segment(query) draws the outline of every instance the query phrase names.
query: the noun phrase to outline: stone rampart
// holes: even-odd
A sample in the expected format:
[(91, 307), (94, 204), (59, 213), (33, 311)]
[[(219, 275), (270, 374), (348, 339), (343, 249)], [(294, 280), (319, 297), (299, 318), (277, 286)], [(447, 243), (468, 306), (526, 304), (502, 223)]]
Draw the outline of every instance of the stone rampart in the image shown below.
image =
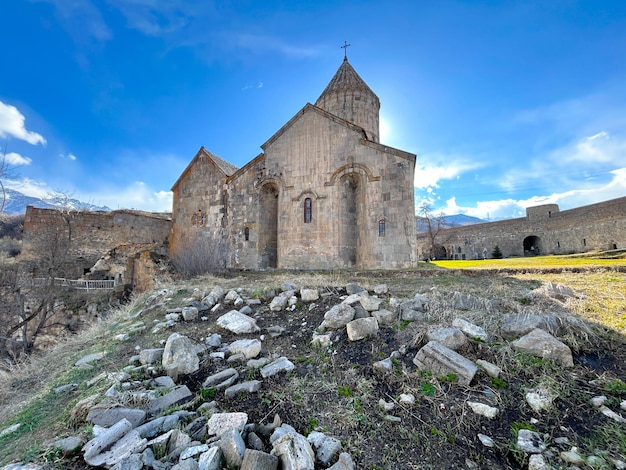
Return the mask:
[(504, 257), (556, 254), (568, 254), (626, 248), (626, 197), (624, 197), (569, 210), (560, 211), (557, 205), (552, 204), (528, 208), (526, 217), (502, 221), (478, 224), (441, 230), (435, 237), (436, 255), (432, 254), (430, 238), (426, 232), (417, 235), (418, 253), (421, 260), (430, 257), (453, 259), (480, 259), (485, 256), (489, 258), (495, 246), (498, 245)]
[(52, 255), (54, 250), (62, 251), (68, 277), (74, 276), (80, 277), (105, 253), (119, 245), (126, 244), (151, 244), (167, 246), (171, 230), (171, 218), (169, 214), (160, 214), (128, 210), (119, 210), (108, 212), (67, 211), (52, 209), (42, 209), (28, 206), (25, 215), (23, 235), (24, 243), (24, 256), (33, 260)]

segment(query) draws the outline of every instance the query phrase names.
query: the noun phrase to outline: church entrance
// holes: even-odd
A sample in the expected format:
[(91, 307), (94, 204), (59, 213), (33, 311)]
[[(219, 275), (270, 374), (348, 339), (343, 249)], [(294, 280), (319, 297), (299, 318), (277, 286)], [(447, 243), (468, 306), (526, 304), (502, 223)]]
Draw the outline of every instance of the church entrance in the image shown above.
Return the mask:
[(536, 236), (529, 236), (524, 239), (523, 244), (524, 252), (524, 256), (537, 256), (541, 254), (540, 243), (540, 238)]
[(261, 189), (259, 199), (259, 243), (258, 247), (260, 259), (260, 268), (277, 268), (278, 231), (277, 227), (278, 221), (278, 189), (276, 185), (272, 184), (265, 184)]
[(361, 244), (360, 235), (360, 222), (363, 218), (362, 214), (363, 210), (363, 185), (359, 173), (351, 173), (342, 177), (340, 181), (342, 193), (341, 196), (341, 211), (339, 223), (340, 230), (339, 237), (339, 254), (340, 258), (346, 266), (355, 266), (359, 264)]

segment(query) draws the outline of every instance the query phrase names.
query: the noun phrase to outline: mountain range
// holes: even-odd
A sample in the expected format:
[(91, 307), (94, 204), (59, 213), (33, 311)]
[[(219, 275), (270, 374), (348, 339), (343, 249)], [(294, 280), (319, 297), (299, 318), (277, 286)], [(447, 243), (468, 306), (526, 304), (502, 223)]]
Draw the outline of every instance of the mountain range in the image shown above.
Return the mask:
[[(479, 218), (478, 218), (461, 214), (444, 216), (432, 217), (431, 221), (434, 224), (440, 223), (441, 228), (449, 228), (477, 224), (487, 222)], [(421, 233), (428, 232), (428, 223), (427, 218), (418, 216), (416, 218), (416, 232)]]
[[(105, 206), (100, 206), (83, 202), (77, 199), (69, 197), (53, 195), (46, 198), (39, 198), (25, 195), (18, 191), (5, 188), (6, 195), (3, 212), (7, 214), (17, 215), (24, 214), (28, 205), (40, 208), (69, 208), (73, 210), (100, 211), (110, 211), (111, 209)], [(2, 202), (2, 194), (0, 191), (0, 206)]]
[[(24, 214), (28, 205), (40, 208), (70, 208), (74, 210), (99, 211), (110, 211), (111, 209), (105, 206), (100, 206), (83, 202), (77, 199), (63, 196), (58, 196), (52, 195), (46, 198), (39, 198), (25, 195), (18, 191), (5, 188), (6, 198), (3, 212), (7, 214), (17, 215)], [(461, 214), (433, 218), (433, 221), (438, 218), (444, 228), (468, 225), (487, 222), (481, 219)], [(427, 219), (419, 216), (416, 219), (416, 231), (420, 233), (428, 231)], [(0, 192), (0, 206), (2, 195)]]

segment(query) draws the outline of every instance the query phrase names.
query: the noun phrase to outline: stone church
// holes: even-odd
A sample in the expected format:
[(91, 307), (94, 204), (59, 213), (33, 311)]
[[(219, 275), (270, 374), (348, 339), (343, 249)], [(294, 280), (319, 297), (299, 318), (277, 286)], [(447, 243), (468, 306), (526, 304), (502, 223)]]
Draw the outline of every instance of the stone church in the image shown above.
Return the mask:
[(415, 266), (417, 261), (414, 196), (414, 174), (416, 155), (379, 143), (379, 99), (344, 57), (343, 62), (315, 103), (308, 103), (261, 146), (262, 152), (240, 169), (202, 147), (173, 186), (173, 227), (170, 242), (171, 250), (200, 250), (218, 246), (227, 267), (247, 269), (281, 268), (296, 269), (375, 268), (402, 268)]

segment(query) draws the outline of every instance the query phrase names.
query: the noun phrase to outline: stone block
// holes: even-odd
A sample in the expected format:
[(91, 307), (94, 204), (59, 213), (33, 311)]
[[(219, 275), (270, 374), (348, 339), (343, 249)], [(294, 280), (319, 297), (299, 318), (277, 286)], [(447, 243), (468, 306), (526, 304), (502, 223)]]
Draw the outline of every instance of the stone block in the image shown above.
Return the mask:
[(165, 395), (156, 398), (150, 401), (148, 408), (149, 413), (153, 415), (159, 414), (172, 406), (182, 404), (192, 400), (194, 396), (188, 388), (184, 385), (175, 388)]
[(376, 318), (372, 317), (362, 318), (354, 320), (350, 322), (346, 325), (347, 334), (350, 341), (357, 341), (369, 337), (377, 335), (379, 328)]
[(294, 364), (285, 357), (281, 357), (263, 367), (260, 372), (263, 378), (267, 378), (282, 372), (289, 372), (295, 368)]
[(207, 424), (208, 432), (209, 435), (215, 435), (219, 436), (227, 431), (234, 429), (239, 432), (243, 431), (248, 419), (248, 414), (241, 412), (235, 412), (233, 413), (214, 413), (210, 418)]
[(535, 356), (553, 360), (559, 363), (565, 367), (573, 367), (573, 358), (572, 353), (569, 347), (542, 329), (536, 328), (526, 335), (511, 343), (511, 347), (517, 351), (528, 353)]
[(459, 383), (463, 385), (469, 385), (473, 378), (477, 370), (475, 363), (464, 357), (452, 350), (434, 341), (430, 341), (423, 347), (419, 350), (413, 360), (413, 363), (421, 370), (425, 370), (430, 372), (437, 377), (441, 377), (452, 373), (456, 375)]
[(207, 377), (203, 383), (203, 388), (214, 388), (218, 390), (226, 388), (232, 385), (239, 378), (239, 374), (237, 370), (233, 368), (229, 368), (222, 371)]
[(455, 351), (465, 346), (468, 342), (466, 336), (462, 333), (460, 329), (452, 327), (453, 328), (435, 328), (428, 331), (426, 336), (428, 341), (435, 341)]
[(256, 357), (260, 354), (262, 347), (262, 343), (257, 339), (243, 339), (232, 342), (229, 346), (229, 350), (231, 354), (235, 354), (242, 353), (246, 359), (251, 359)]
[(254, 333), (260, 330), (257, 325), (254, 319), (235, 310), (233, 310), (219, 317), (216, 322), (219, 326), (236, 334)]
[(279, 462), (278, 457), (264, 452), (248, 448), (245, 452), (242, 464), (240, 470), (277, 470)]

